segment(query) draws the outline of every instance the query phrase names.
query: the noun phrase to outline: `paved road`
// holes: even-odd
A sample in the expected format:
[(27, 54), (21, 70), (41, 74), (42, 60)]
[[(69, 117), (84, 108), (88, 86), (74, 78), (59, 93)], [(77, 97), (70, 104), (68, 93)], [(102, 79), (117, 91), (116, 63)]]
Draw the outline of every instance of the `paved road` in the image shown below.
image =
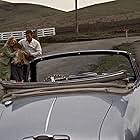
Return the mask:
[[(98, 40), (88, 41), (78, 42), (62, 43), (52, 43), (48, 44), (48, 46), (43, 50), (44, 54), (61, 53), (59, 52), (72, 51), (78, 50), (91, 49), (111, 49), (112, 47), (113, 46), (118, 45), (124, 43), (126, 43), (126, 41), (125, 37), (121, 37), (117, 38), (107, 39)], [(129, 42), (131, 42), (135, 41), (140, 40), (140, 36), (135, 36), (137, 37), (129, 37)]]
[[(58, 43), (48, 44), (48, 46), (42, 49), (44, 49), (43, 51), (44, 55), (49, 54), (71, 51), (82, 50), (89, 49), (87, 50), (95, 49), (93, 50), (98, 49), (102, 50), (105, 49), (112, 49), (112, 47), (123, 43), (126, 43), (126, 39), (123, 37), (119, 37), (121, 38), (104, 39), (100, 40), (86, 41), (78, 42), (62, 43)], [(51, 61), (40, 63), (40, 65), (38, 65), (38, 78), (42, 81), (43, 78), (44, 80), (44, 75), (51, 75), (55, 73), (56, 74), (61, 74), (59, 73), (66, 75), (67, 71), (71, 72), (72, 73), (78, 73), (80, 68), (80, 71), (83, 67), (87, 68), (89, 67), (88, 63), (91, 64), (93, 64), (93, 60), (89, 58), (89, 60), (86, 59), (82, 60), (77, 59), (75, 60), (71, 60), (70, 58), (69, 62), (65, 60), (63, 61)], [(139, 40), (140, 40), (140, 36), (136, 37), (131, 37), (129, 38), (129, 42), (133, 42)], [(46, 64), (46, 68), (45, 66)], [(62, 73), (63, 72), (65, 73)]]

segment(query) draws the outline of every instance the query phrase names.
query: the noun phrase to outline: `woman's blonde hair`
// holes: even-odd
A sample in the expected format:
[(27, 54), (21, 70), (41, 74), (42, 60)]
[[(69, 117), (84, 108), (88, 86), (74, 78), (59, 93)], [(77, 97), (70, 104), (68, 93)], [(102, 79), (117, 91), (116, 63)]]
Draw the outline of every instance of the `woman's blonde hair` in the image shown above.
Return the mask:
[(8, 38), (7, 42), (8, 46), (12, 40), (13, 41), (17, 42), (15, 37), (13, 36), (12, 36)]

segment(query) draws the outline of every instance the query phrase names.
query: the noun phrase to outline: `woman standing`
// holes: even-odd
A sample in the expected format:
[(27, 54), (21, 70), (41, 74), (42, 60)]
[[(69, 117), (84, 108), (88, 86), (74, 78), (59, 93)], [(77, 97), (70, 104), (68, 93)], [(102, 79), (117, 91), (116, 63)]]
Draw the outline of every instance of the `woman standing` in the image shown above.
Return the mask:
[(5, 80), (10, 80), (10, 64), (11, 60), (14, 56), (15, 55), (13, 51), (13, 47), (17, 42), (15, 38), (16, 37), (10, 37), (2, 48), (0, 55), (0, 79)]

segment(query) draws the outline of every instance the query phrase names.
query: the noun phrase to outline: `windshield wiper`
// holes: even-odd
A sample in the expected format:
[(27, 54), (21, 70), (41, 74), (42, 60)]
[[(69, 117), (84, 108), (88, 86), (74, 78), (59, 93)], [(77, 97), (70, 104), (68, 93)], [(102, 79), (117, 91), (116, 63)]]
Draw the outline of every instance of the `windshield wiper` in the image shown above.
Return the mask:
[(103, 73), (99, 75), (99, 74), (91, 72), (84, 73), (75, 75), (64, 76), (58, 77), (60, 78), (53, 76), (50, 77), (50, 82), (48, 80), (48, 83), (59, 83), (59, 84), (66, 83), (82, 82), (84, 83), (85, 82), (91, 81), (92, 83), (109, 82), (117, 80), (121, 80), (127, 78), (127, 75), (125, 70), (121, 70), (123, 71), (120, 71), (112, 73)]

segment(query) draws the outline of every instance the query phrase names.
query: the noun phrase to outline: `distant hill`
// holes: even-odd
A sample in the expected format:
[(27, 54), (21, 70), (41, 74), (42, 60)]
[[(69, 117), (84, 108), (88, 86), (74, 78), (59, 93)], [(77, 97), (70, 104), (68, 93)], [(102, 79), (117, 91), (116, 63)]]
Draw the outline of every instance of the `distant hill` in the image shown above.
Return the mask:
[(30, 28), (34, 28), (38, 27), (42, 25), (41, 20), (45, 21), (45, 25), (48, 27), (52, 26), (52, 18), (55, 17), (59, 17), (59, 16), (64, 14), (65, 12), (51, 8), (39, 5), (29, 4), (22, 3), (22, 4), (15, 3), (11, 3), (2, 1), (0, 1), (0, 31), (18, 30), (22, 29), (21, 30)]
[(140, 0), (116, 0), (116, 1), (100, 4), (95, 5), (80, 9), (79, 12), (80, 18), (79, 16), (80, 23), (82, 20), (82, 24), (84, 22), (99, 22), (97, 21), (103, 22), (116, 21), (125, 20), (127, 18), (129, 19), (140, 18)]
[[(0, 32), (5, 31), (21, 30), (31, 28), (53, 27), (57, 27), (74, 26), (75, 24), (75, 13), (74, 11), (66, 12), (55, 9), (48, 7), (38, 5), (28, 4), (17, 4), (0, 1)], [(140, 0), (116, 0), (116, 1), (94, 5), (79, 9), (78, 12), (78, 20), (79, 24), (92, 24), (102, 22), (112, 22), (126, 20), (133, 20), (138, 19), (137, 22), (140, 18)]]

